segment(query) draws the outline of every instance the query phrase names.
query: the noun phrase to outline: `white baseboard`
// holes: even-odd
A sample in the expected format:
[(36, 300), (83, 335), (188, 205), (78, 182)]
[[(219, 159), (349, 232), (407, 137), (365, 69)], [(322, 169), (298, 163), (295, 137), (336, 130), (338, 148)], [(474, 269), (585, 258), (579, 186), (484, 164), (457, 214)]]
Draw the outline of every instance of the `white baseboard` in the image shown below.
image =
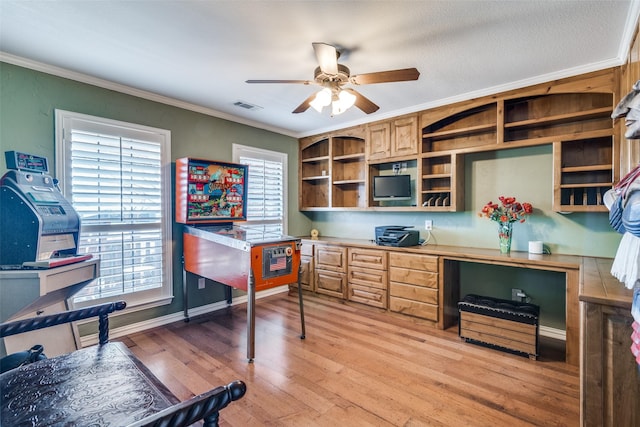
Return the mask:
[[(109, 328), (109, 339), (117, 338), (172, 323), (184, 320), (184, 313), (181, 311), (169, 315), (158, 317), (144, 321), (131, 324), (116, 328)], [(197, 307), (188, 310), (189, 317), (192, 317), (213, 312), (228, 307), (226, 300), (214, 303)], [(261, 291), (256, 293), (256, 300), (276, 294), (288, 292), (288, 285), (287, 285)], [(98, 333), (80, 337), (80, 344), (82, 348), (97, 344), (99, 341)], [(232, 306), (245, 303), (247, 302), (247, 295), (233, 296)]]
[(545, 326), (539, 326), (539, 335), (559, 340), (564, 341), (566, 341), (566, 332), (567, 331), (558, 329)]

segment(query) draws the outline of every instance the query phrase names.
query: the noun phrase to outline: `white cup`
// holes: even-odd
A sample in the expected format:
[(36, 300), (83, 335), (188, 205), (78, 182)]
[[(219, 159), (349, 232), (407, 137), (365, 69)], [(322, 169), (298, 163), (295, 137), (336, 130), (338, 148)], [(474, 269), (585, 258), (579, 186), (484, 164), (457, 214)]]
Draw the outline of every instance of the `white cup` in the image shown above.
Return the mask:
[(529, 253), (534, 254), (542, 254), (543, 252), (543, 242), (541, 241), (529, 241)]

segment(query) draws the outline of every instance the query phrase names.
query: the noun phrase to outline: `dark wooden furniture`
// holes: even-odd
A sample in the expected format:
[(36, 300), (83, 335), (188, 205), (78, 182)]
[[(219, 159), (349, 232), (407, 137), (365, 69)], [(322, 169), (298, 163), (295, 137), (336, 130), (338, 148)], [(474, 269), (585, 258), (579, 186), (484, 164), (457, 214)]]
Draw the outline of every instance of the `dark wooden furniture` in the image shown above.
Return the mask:
[(65, 425), (174, 426), (187, 426), (204, 419), (204, 425), (210, 427), (218, 425), (219, 411), (245, 394), (247, 388), (243, 382), (236, 381), (181, 402), (120, 342), (108, 343), (108, 314), (125, 307), (125, 302), (118, 302), (0, 325), (0, 337), (7, 336), (91, 317), (99, 317), (99, 345), (19, 367), (0, 375), (1, 405), (0, 424), (16, 426), (27, 425)]

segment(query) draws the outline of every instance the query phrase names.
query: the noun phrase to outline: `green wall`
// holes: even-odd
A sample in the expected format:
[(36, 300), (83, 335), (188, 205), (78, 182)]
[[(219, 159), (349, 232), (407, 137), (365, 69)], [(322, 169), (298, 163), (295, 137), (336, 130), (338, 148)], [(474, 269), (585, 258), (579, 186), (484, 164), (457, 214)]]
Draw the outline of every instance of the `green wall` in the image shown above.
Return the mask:
[[(288, 233), (294, 235), (305, 234), (310, 227), (310, 220), (297, 211), (297, 175), (298, 143), (294, 138), (179, 108), (16, 66), (0, 62), (0, 151), (15, 150), (44, 156), (49, 158), (50, 168), (54, 169), (54, 135), (55, 108), (171, 130), (172, 147), (171, 158), (193, 157), (232, 161), (232, 144), (235, 143), (288, 153), (289, 168)], [(173, 304), (115, 317), (111, 323), (115, 326), (133, 323), (152, 318), (182, 311), (182, 268), (180, 263), (182, 251), (182, 225), (174, 223), (173, 232), (173, 268), (174, 297)], [(190, 284), (189, 306), (193, 307), (223, 300), (223, 289), (221, 285), (209, 286), (203, 291)], [(0, 175), (7, 171), (3, 159), (0, 163)], [(55, 177), (55, 169), (50, 172)], [(189, 282), (195, 279), (189, 276)]]
[[(189, 156), (231, 161), (231, 143), (237, 143), (285, 152), (289, 155), (288, 199), (289, 234), (306, 236), (311, 228), (319, 228), (321, 235), (373, 240), (375, 225), (412, 225), (422, 230), (425, 219), (433, 219), (434, 228), (429, 244), (497, 248), (496, 224), (477, 215), (484, 204), (500, 195), (511, 195), (534, 204), (535, 212), (524, 224), (515, 224), (512, 250), (527, 250), (528, 240), (542, 240), (555, 253), (613, 257), (621, 236), (610, 229), (607, 213), (575, 213), (564, 215), (552, 212), (552, 154), (550, 145), (473, 154), (465, 156), (465, 211), (453, 213), (395, 212), (323, 212), (299, 213), (297, 209), (297, 166), (298, 152), (297, 141), (290, 137), (179, 108), (0, 62), (0, 151), (17, 150), (46, 156), (54, 166), (54, 109), (61, 109), (167, 129), (172, 132), (172, 159)], [(562, 278), (495, 266), (481, 268), (465, 262), (461, 267), (461, 286), (464, 292), (486, 293), (509, 299), (511, 287), (523, 288), (542, 309), (543, 324), (560, 328), (564, 325), (564, 286), (542, 288), (541, 283), (563, 283)], [(114, 318), (113, 325), (127, 324), (182, 311), (182, 284), (180, 257), (182, 250), (181, 224), (174, 224), (174, 302), (170, 305)], [(190, 308), (223, 300), (223, 288), (207, 286), (208, 291), (199, 291), (190, 285)], [(6, 172), (5, 164), (1, 161), (0, 173)]]

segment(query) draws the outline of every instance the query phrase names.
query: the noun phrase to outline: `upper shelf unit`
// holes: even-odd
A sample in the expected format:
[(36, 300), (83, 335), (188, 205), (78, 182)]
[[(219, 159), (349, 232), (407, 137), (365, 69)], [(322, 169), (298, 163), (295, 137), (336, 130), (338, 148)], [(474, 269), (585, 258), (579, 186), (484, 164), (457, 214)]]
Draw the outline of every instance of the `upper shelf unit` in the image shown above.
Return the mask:
[[(327, 145), (316, 151), (301, 139), (301, 209), (330, 208), (391, 209), (421, 211), (464, 211), (464, 160), (467, 153), (505, 149), (546, 144), (553, 145), (554, 200), (553, 209), (557, 211), (606, 211), (601, 195), (619, 179), (620, 167), (619, 137), (622, 126), (615, 126), (610, 116), (616, 102), (618, 76), (616, 69), (609, 69), (454, 104), (364, 125), (357, 134), (341, 131), (314, 140)], [(371, 177), (386, 172), (385, 168), (396, 163), (414, 165), (413, 177), (415, 198), (409, 206), (384, 206), (371, 200)], [(351, 144), (334, 144), (345, 136), (358, 140), (351, 150)], [(365, 140), (365, 150), (361, 149), (361, 139)], [(349, 151), (339, 152), (341, 146)], [(324, 195), (309, 194), (315, 191)]]
[(505, 101), (504, 110), (504, 143), (526, 140), (530, 143), (549, 143), (573, 135), (605, 129), (612, 129), (612, 120), (610, 116), (612, 111), (613, 97), (611, 93), (566, 93), (518, 98)]
[(301, 140), (300, 151), (300, 175), (299, 208), (303, 210), (321, 210), (329, 208), (366, 208), (366, 170), (364, 129), (360, 127), (343, 131), (339, 133)]
[(427, 153), (483, 147), (496, 144), (497, 138), (497, 103), (491, 103), (459, 112), (433, 122), (428, 113), (423, 114), (422, 123), (422, 146), (421, 153)]

